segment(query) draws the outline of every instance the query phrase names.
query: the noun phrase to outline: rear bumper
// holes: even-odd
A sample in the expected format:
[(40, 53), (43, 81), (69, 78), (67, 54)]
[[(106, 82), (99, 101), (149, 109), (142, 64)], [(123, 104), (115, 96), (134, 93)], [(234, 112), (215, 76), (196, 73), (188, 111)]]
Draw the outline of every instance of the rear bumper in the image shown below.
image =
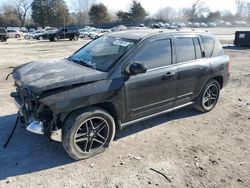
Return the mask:
[(228, 74), (224, 75), (223, 82), (223, 89), (226, 85), (227, 86), (228, 83), (230, 78), (230, 73), (226, 73)]

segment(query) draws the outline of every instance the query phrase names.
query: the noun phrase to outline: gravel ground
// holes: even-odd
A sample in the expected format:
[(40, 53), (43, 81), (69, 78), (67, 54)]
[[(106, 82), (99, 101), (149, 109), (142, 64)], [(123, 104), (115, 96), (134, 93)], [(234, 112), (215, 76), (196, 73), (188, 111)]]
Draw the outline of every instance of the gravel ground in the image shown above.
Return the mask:
[[(11, 71), (13, 67), (31, 60), (41, 60), (66, 57), (86, 43), (86, 40), (72, 41), (61, 41), (56, 43), (36, 41), (16, 40), (12, 39), (5, 43), (0, 43), (0, 187), (117, 187), (121, 188), (126, 187), (177, 187), (211, 187), (215, 188), (226, 187), (250, 187), (250, 144), (249, 140), (250, 126), (250, 49), (227, 47), (225, 49), (226, 54), (230, 56), (231, 61), (231, 78), (227, 87), (222, 90), (220, 100), (216, 108), (208, 113), (198, 113), (190, 108), (184, 109), (139, 123), (127, 128), (119, 134), (108, 151), (90, 159), (76, 162), (71, 160), (64, 151), (60, 143), (48, 142), (44, 137), (27, 132), (22, 126), (18, 127), (8, 147), (4, 150), (2, 147), (14, 124), (16, 109), (9, 95), (13, 88), (11, 79), (5, 81), (6, 75)], [(150, 169), (150, 167), (165, 174), (167, 178)], [(228, 29), (224, 29), (225, 35), (232, 35), (233, 31), (228, 34)], [(223, 33), (223, 29), (218, 29), (218, 33)]]

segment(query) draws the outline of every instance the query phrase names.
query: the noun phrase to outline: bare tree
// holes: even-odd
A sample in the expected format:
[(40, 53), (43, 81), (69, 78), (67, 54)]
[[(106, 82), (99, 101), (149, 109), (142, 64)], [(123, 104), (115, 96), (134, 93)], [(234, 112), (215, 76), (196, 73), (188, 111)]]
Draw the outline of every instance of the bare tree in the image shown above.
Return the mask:
[(235, 0), (236, 10), (236, 12), (237, 16), (241, 17), (242, 16), (242, 12), (244, 5), (244, 1), (242, 0)]
[(24, 26), (27, 16), (27, 14), (29, 10), (31, 7), (31, 0), (13, 0), (13, 2), (11, 4), (12, 8), (13, 6), (13, 11), (19, 20), (21, 24), (20, 24), (22, 28)]
[(210, 9), (205, 5), (205, 1), (201, 0), (196, 0), (192, 5), (191, 9), (186, 9), (186, 15), (190, 17), (188, 18), (192, 21), (198, 18), (202, 15), (206, 14), (210, 12)]
[(81, 25), (83, 25), (90, 22), (89, 14), (88, 14), (90, 9), (92, 5), (96, 4), (98, 0), (74, 0), (73, 3), (74, 3), (73, 6), (75, 10), (76, 14), (76, 17), (75, 18), (77, 23)]
[(166, 7), (164, 8), (159, 10), (155, 15), (156, 18), (164, 20), (171, 19), (177, 17), (177, 12), (174, 8), (170, 7)]
[(78, 10), (78, 12), (87, 11), (87, 13), (90, 9), (92, 5), (97, 3), (97, 0), (75, 0), (74, 6), (77, 12)]

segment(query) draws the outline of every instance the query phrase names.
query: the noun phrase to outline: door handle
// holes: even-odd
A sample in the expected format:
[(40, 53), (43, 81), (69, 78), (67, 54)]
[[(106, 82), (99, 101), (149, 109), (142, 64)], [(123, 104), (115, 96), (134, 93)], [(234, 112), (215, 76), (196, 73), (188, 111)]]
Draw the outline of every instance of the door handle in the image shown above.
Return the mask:
[(163, 75), (162, 80), (167, 80), (171, 78), (175, 75), (175, 73), (169, 72), (167, 72), (167, 73)]

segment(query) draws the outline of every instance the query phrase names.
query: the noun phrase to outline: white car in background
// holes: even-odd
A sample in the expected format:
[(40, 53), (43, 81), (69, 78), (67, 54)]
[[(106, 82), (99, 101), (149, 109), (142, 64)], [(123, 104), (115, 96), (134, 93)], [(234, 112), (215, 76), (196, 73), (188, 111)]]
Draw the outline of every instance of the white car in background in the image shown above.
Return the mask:
[(46, 32), (43, 30), (37, 30), (37, 31), (26, 33), (24, 36), (25, 39), (33, 39), (35, 35), (40, 34)]
[(7, 33), (9, 38), (19, 38), (24, 35), (23, 34), (23, 33), (17, 30), (11, 29), (7, 29)]

